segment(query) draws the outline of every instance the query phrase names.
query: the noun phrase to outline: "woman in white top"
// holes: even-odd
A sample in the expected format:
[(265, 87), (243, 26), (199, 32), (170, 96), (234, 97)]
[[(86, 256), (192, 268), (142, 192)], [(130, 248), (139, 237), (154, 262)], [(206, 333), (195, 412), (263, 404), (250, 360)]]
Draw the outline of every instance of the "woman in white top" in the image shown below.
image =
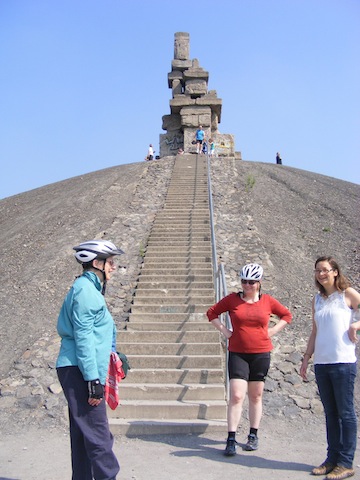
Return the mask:
[(313, 326), (299, 374), (307, 381), (306, 374), (309, 360), (314, 353), (314, 367), (316, 380), (326, 419), (327, 443), (327, 458), (320, 466), (313, 469), (312, 474), (325, 476), (329, 480), (340, 480), (354, 476), (353, 461), (356, 448), (357, 432), (357, 420), (354, 405), (354, 386), (356, 374), (356, 362), (355, 347), (358, 340), (357, 333), (360, 328), (360, 321), (353, 321), (354, 312), (358, 310), (360, 302), (360, 294), (350, 286), (349, 280), (342, 274), (339, 266), (334, 258), (325, 256), (317, 259), (315, 263), (315, 283), (319, 291), (313, 301)]

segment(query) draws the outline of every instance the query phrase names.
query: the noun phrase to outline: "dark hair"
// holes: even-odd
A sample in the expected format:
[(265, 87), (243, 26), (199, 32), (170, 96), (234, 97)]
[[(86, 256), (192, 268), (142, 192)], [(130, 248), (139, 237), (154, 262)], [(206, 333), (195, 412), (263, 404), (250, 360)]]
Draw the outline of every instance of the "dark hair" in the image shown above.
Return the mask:
[[(347, 277), (342, 274), (340, 267), (335, 259), (331, 256), (322, 256), (317, 259), (315, 263), (315, 269), (319, 262), (323, 262), (325, 261), (329, 263), (334, 271), (336, 270), (338, 274), (334, 280), (335, 284), (335, 288), (339, 291), (343, 291), (347, 288), (351, 286), (350, 282)], [(321, 294), (327, 296), (325, 288), (319, 283), (315, 276), (315, 285), (319, 290)]]
[(86, 262), (82, 263), (82, 266), (84, 271), (86, 270), (90, 270), (93, 266), (93, 260), (89, 261), (91, 262)]
[(97, 260), (102, 261), (100, 260), (106, 261), (106, 259), (101, 259), (103, 258), (96, 257), (96, 258), (88, 262), (86, 262), (82, 263), (83, 270), (85, 271), (92, 269), (90, 268), (94, 268), (93, 264), (94, 260)]

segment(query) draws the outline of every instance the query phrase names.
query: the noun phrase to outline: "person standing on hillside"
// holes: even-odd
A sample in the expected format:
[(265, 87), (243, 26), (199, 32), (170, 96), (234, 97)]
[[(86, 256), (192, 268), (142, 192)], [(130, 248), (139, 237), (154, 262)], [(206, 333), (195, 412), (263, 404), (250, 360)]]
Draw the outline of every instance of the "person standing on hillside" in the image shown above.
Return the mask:
[[(230, 384), (230, 396), (227, 415), (228, 429), (228, 436), (224, 455), (229, 456), (236, 455), (236, 433), (241, 417), (243, 405), (247, 393), (248, 394), (250, 427), (247, 443), (243, 448), (247, 451), (252, 451), (258, 449), (258, 431), (262, 415), (262, 399), (265, 379), (270, 365), (270, 353), (273, 348), (271, 338), (291, 322), (292, 316), (289, 310), (274, 298), (267, 294), (261, 294), (261, 282), (263, 275), (263, 268), (257, 264), (247, 264), (242, 268), (240, 275), (243, 291), (231, 294), (225, 297), (207, 311), (208, 320), (228, 339), (228, 348), (229, 352), (228, 369)], [(218, 317), (225, 312), (229, 312), (232, 326), (232, 330), (226, 327)], [(269, 319), (272, 314), (277, 315), (280, 320), (275, 326), (269, 327)]]
[(153, 146), (154, 145), (150, 144), (148, 150), (148, 154), (146, 158), (146, 160), (151, 161), (154, 159), (154, 152), (155, 152), (153, 148)]
[(72, 466), (72, 480), (115, 480), (120, 467), (113, 451), (113, 437), (109, 429), (104, 396), (104, 387), (108, 371), (111, 352), (116, 350), (116, 331), (113, 319), (106, 305), (104, 296), (106, 284), (115, 268), (114, 257), (125, 253), (108, 240), (91, 240), (74, 247), (76, 260), (83, 266), (83, 273), (74, 282), (63, 303), (58, 319), (57, 330), (62, 340), (56, 366), (58, 377), (68, 404), (70, 428)]
[(202, 145), (205, 139), (205, 133), (203, 130), (201, 125), (200, 125), (195, 134), (196, 148), (197, 154), (201, 154), (202, 152)]
[(319, 291), (314, 298), (312, 303), (313, 319), (311, 332), (301, 366), (300, 373), (304, 380), (307, 380), (307, 368), (310, 359), (314, 353), (314, 364), (315, 376), (325, 413), (328, 448), (326, 460), (319, 466), (312, 469), (312, 474), (324, 476), (329, 480), (341, 480), (354, 475), (353, 463), (357, 440), (357, 421), (354, 403), (354, 387), (357, 367), (356, 362), (355, 346), (358, 341), (357, 332), (360, 328), (360, 320), (354, 321), (354, 314), (358, 312), (360, 301), (360, 294), (350, 286), (349, 280), (343, 275), (339, 266), (335, 259), (330, 256), (324, 256), (317, 259), (315, 263), (315, 284)]
[(210, 149), (209, 154), (211, 157), (215, 156), (215, 144), (213, 139), (209, 139)]

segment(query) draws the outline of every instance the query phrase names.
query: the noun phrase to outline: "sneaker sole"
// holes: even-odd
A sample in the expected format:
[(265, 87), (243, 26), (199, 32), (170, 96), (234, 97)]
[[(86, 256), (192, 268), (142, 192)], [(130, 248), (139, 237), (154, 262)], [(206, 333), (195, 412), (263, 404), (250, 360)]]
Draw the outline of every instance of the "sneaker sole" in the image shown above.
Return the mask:
[[(229, 452), (225, 450), (223, 453), (224, 453), (224, 456), (229, 456), (227, 457), (234, 456), (236, 455), (236, 450), (232, 451), (234, 452)], [(0, 479), (1, 480), (1, 477)]]
[(235, 456), (236, 454), (236, 452), (232, 453), (228, 453), (224, 452), (224, 456), (231, 457), (231, 456)]
[(244, 446), (243, 449), (245, 451), (254, 451), (258, 449), (258, 445), (257, 447)]

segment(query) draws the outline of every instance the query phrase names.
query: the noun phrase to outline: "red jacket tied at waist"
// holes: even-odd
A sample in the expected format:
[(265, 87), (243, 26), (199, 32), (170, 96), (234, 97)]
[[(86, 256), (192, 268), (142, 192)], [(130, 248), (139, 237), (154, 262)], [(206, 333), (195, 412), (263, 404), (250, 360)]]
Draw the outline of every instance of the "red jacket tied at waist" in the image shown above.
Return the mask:
[(111, 352), (108, 373), (105, 386), (105, 399), (109, 406), (112, 410), (116, 409), (119, 403), (118, 385), (125, 376), (122, 366), (122, 362), (116, 352)]

